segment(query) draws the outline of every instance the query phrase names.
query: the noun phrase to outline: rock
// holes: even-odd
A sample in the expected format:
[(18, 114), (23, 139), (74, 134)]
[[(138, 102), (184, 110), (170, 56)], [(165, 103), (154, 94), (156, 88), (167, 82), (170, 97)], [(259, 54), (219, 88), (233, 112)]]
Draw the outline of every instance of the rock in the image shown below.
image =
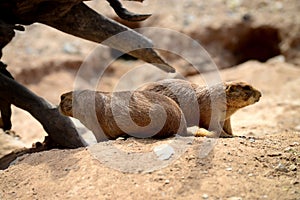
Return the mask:
[(297, 166), (294, 164), (293, 164), (289, 166), (289, 170), (292, 171), (297, 171)]
[(280, 62), (281, 63), (285, 62), (285, 57), (282, 55), (278, 55), (280, 56), (276, 56), (271, 58), (266, 62), (273, 63)]
[(255, 139), (254, 138), (250, 138), (249, 141), (249, 142), (254, 143), (255, 141)]
[(231, 167), (227, 167), (226, 170), (227, 171), (232, 171), (232, 168)]
[(167, 160), (171, 158), (171, 157), (175, 152), (174, 150), (170, 145), (166, 144), (161, 144), (163, 145), (156, 146), (153, 151), (154, 151), (154, 152), (160, 161), (161, 160)]
[(284, 149), (284, 152), (288, 152), (292, 151), (292, 148), (290, 147), (288, 147)]
[(63, 47), (63, 51), (66, 53), (71, 54), (77, 54), (79, 53), (79, 49), (78, 48), (75, 44), (69, 42), (65, 42), (67, 43), (64, 43)]
[(125, 140), (127, 139), (123, 137), (119, 137), (115, 140)]
[(294, 129), (294, 130), (299, 131), (300, 131), (300, 125), (297, 125)]
[(284, 172), (288, 172), (288, 170), (286, 166), (284, 164), (280, 163), (275, 167), (276, 172), (277, 171)]
[(291, 181), (291, 183), (292, 185), (296, 185), (300, 183), (298, 180), (295, 180)]
[(239, 7), (241, 5), (242, 1), (243, 0), (230, 0), (226, 1), (226, 3), (227, 7), (231, 9), (235, 9)]
[(283, 8), (283, 4), (282, 3), (277, 1), (276, 3), (275, 1), (274, 8), (278, 10), (282, 10)]
[(170, 182), (171, 181), (167, 179), (166, 181), (165, 179), (165, 184), (169, 184)]
[(187, 156), (187, 160), (194, 160), (195, 158), (196, 157), (192, 155), (188, 157)]
[(263, 195), (262, 197), (263, 199), (267, 199), (269, 197), (267, 195)]
[(203, 194), (202, 197), (202, 199), (208, 199), (209, 197), (209, 195), (207, 194)]
[(294, 143), (290, 144), (291, 147), (298, 146), (299, 146), (300, 143), (298, 142), (292, 142)]

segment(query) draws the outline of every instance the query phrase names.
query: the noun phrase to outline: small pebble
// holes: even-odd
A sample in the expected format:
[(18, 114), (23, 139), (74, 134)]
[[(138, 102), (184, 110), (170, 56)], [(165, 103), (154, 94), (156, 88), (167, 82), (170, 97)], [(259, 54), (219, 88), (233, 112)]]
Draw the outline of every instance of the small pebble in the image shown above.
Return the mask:
[(166, 181), (165, 179), (165, 184), (169, 184), (170, 182), (171, 181), (167, 179)]
[(288, 172), (288, 170), (286, 166), (284, 164), (280, 163), (275, 167), (276, 172), (277, 171), (284, 172)]
[(227, 0), (226, 2), (227, 6), (231, 9), (236, 9), (237, 8), (241, 5), (242, 1), (243, 0)]
[(289, 166), (289, 170), (292, 171), (297, 171), (297, 166), (293, 164)]
[(293, 149), (290, 147), (288, 147), (284, 149), (284, 152), (289, 152)]
[(300, 131), (300, 125), (299, 125), (294, 128), (296, 131)]
[(281, 10), (283, 8), (283, 4), (282, 3), (277, 1), (274, 6), (277, 10)]
[(202, 199), (208, 199), (209, 197), (209, 195), (207, 194), (203, 194), (202, 197)]
[(296, 185), (300, 183), (299, 181), (293, 181), (295, 180), (291, 181), (291, 184)]
[(285, 62), (285, 57), (281, 55), (273, 57), (268, 60), (269, 63), (273, 63), (280, 62), (280, 63)]
[(157, 156), (159, 160), (169, 160), (175, 152), (173, 148), (170, 145), (166, 144), (161, 144), (163, 145), (156, 146), (153, 150), (156, 155)]
[(254, 138), (250, 138), (249, 140), (252, 144), (253, 142), (254, 144), (255, 140)]
[(77, 54), (79, 53), (79, 49), (78, 48), (75, 44), (67, 42), (63, 45), (63, 50), (65, 53), (72, 54)]
[(226, 170), (227, 171), (232, 171), (232, 168), (231, 167), (227, 167)]

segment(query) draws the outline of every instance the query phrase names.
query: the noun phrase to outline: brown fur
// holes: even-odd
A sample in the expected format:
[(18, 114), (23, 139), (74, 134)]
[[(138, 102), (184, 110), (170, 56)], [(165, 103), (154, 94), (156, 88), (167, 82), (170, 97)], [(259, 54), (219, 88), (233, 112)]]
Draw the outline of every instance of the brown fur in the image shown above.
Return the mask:
[[(61, 96), (61, 101), (59, 107), (62, 114), (79, 119), (85, 126), (93, 131), (98, 142), (107, 138), (112, 139), (122, 136), (130, 135), (138, 137), (151, 137), (163, 138), (171, 136), (177, 133), (182, 134), (186, 134), (186, 125), (184, 117), (178, 105), (171, 99), (163, 95), (151, 92), (143, 91), (136, 91), (131, 94), (130, 92), (116, 92), (112, 93), (100, 92), (96, 92), (88, 90), (79, 91), (66, 93)], [(149, 118), (151, 114), (153, 114), (153, 119)], [(126, 103), (125, 99), (129, 99), (129, 102)], [(166, 116), (162, 111), (164, 109)], [(131, 119), (133, 123), (130, 122)]]
[(250, 85), (243, 82), (229, 82), (216, 84), (212, 86), (200, 86), (183, 80), (175, 79), (168, 79), (148, 84), (141, 88), (140, 90), (146, 91), (150, 91), (165, 95), (173, 99), (181, 108), (185, 116), (188, 126), (198, 126), (205, 129), (216, 132), (222, 137), (232, 137), (233, 135), (231, 126), (230, 117), (233, 114), (239, 109), (252, 104), (260, 100), (261, 93)]

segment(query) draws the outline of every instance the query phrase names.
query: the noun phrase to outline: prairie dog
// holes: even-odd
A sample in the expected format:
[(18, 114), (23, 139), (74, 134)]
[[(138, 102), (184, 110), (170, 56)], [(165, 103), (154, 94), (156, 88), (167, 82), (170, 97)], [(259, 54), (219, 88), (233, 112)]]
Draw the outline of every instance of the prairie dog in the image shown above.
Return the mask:
[(141, 91), (149, 91), (164, 95), (171, 98), (179, 105), (183, 112), (188, 126), (197, 126), (220, 134), (220, 137), (232, 137), (233, 135), (231, 126), (230, 117), (233, 114), (239, 109), (258, 102), (261, 96), (261, 92), (245, 82), (230, 82), (220, 83), (210, 86), (201, 86), (184, 80), (176, 79), (167, 79), (157, 82), (149, 83), (140, 88)]
[(109, 92), (104, 92), (85, 90), (80, 91), (70, 92), (61, 95), (61, 101), (59, 107), (61, 113), (67, 116), (74, 117), (78, 119), (88, 128), (93, 132), (97, 140), (100, 141), (107, 139), (115, 139), (121, 136), (125, 136), (129, 135), (143, 138), (148, 137), (163, 138), (175, 135), (176, 133), (184, 135), (186, 134), (186, 123), (182, 112), (178, 105), (171, 99), (165, 96), (153, 92), (143, 91), (128, 92), (130, 91), (107, 93)]

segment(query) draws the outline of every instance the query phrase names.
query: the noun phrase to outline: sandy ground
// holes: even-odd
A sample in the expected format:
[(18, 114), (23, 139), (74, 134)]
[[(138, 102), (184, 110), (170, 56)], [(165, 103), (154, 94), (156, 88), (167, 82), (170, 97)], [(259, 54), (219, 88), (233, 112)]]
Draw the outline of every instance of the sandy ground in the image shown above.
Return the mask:
[[(184, 76), (192, 82), (203, 84), (221, 80), (226, 81), (236, 80), (247, 81), (260, 90), (264, 94), (258, 103), (240, 110), (232, 116), (233, 133), (244, 137), (231, 139), (185, 138), (177, 137), (159, 141), (150, 139), (133, 139), (103, 142), (89, 147), (72, 150), (54, 150), (22, 156), (9, 168), (0, 172), (0, 199), (232, 199), (300, 199), (300, 92), (299, 43), (298, 43), (300, 24), (298, 11), (300, 7), (299, 1), (255, 1), (251, 3), (243, 1), (226, 1), (216, 0), (205, 3), (194, 1), (174, 1), (174, 5), (150, 0), (141, 5), (134, 3), (125, 3), (127, 7), (137, 12), (146, 13), (151, 12), (154, 16), (138, 26), (152, 26), (168, 28), (184, 33), (203, 43), (219, 67), (224, 69), (214, 72), (198, 74), (186, 62), (168, 54), (164, 54), (179, 72), (176, 76)], [(165, 74), (153, 67), (140, 62), (118, 60), (108, 67), (98, 83), (86, 78), (98, 72), (99, 68), (104, 68), (102, 61), (111, 59), (110, 50), (101, 47), (95, 50), (96, 44), (75, 38), (39, 24), (34, 24), (26, 29), (26, 33), (18, 33), (12, 43), (4, 49), (4, 61), (9, 64), (9, 69), (19, 81), (36, 93), (54, 104), (58, 104), (61, 94), (78, 87), (92, 87), (108, 91), (124, 89), (133, 89), (148, 81), (175, 76)], [(282, 40), (278, 45), (281, 51), (281, 55), (270, 59), (266, 62), (248, 61), (238, 65), (232, 43), (241, 34), (238, 23), (245, 14), (251, 14), (253, 21), (249, 26), (253, 28), (268, 25), (278, 30)], [(27, 113), (13, 107), (13, 131), (21, 137), (14, 137), (0, 132), (0, 156), (4, 155), (14, 149), (25, 146), (30, 147), (33, 142), (42, 141), (46, 133), (38, 123)], [(167, 36), (161, 38), (161, 44), (170, 49), (180, 46), (183, 53), (192, 51), (177, 40), (171, 40)], [(110, 16), (115, 15), (107, 5), (99, 1), (91, 1), (90, 5)], [(157, 148), (167, 144), (171, 153), (163, 160), (157, 153)], [(93, 137), (89, 135), (84, 137), (91, 141)], [(201, 63), (206, 57), (194, 61)], [(83, 73), (78, 74), (78, 69), (83, 69)], [(203, 71), (208, 66), (204, 64)]]

